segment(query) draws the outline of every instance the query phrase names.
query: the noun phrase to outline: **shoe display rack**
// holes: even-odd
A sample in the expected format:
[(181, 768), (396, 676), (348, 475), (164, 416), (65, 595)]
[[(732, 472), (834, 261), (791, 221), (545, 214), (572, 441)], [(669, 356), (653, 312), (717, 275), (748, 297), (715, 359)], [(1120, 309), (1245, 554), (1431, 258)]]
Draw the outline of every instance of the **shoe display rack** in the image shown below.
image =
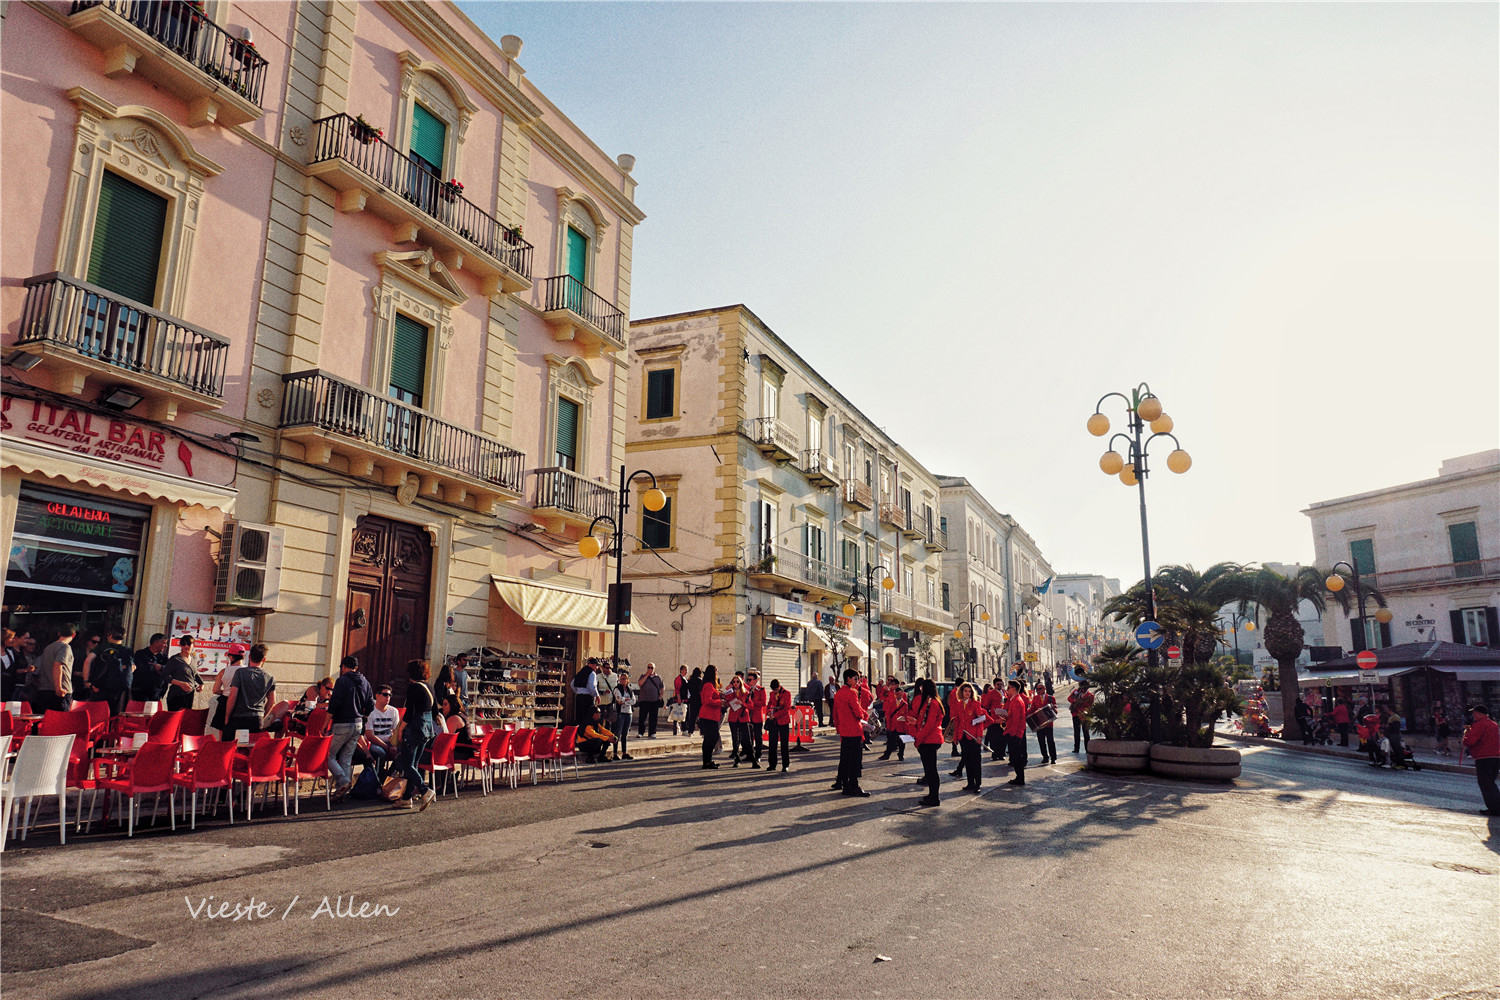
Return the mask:
[(539, 646), (535, 665), (534, 696), (534, 717), (536, 725), (543, 726), (562, 727), (564, 718), (565, 676), (567, 650), (558, 647)]
[(470, 724), (483, 724), (496, 727), (508, 724), (522, 728), (533, 728), (538, 722), (536, 699), (537, 681), (540, 666), (537, 654), (485, 647), (471, 651), (460, 658), (467, 660), (466, 700)]

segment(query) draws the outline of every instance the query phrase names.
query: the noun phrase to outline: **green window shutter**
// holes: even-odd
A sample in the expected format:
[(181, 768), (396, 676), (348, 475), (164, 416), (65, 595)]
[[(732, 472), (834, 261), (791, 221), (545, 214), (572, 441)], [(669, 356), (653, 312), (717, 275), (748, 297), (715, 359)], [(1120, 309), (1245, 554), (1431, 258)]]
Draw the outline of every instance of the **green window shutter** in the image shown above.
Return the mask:
[(569, 227), (567, 233), (568, 275), (574, 278), (580, 284), (586, 284), (588, 244), (588, 238), (573, 227)]
[(1448, 532), (1453, 562), (1457, 565), (1456, 575), (1462, 577), (1479, 575), (1480, 551), (1477, 536), (1477, 528), (1474, 521), (1448, 525)]
[(1376, 572), (1373, 545), (1373, 539), (1362, 539), (1349, 542), (1350, 560), (1361, 576), (1367, 576)]
[(576, 469), (578, 452), (579, 403), (565, 398), (559, 398), (557, 416), (556, 452), (558, 456), (558, 464), (569, 469)]
[(419, 104), (413, 104), (411, 152), (430, 166), (435, 173), (442, 175), (444, 168), (444, 160), (446, 145), (446, 124)]
[(671, 418), (674, 414), (674, 395), (675, 369), (661, 369), (648, 372), (646, 419)]
[(671, 548), (671, 523), (672, 497), (667, 497), (665, 506), (659, 511), (655, 512), (643, 509), (642, 524), (642, 548), (657, 549)]
[(427, 327), (401, 314), (397, 314), (396, 318), (390, 377), (390, 394), (399, 400), (421, 406), (424, 392), (429, 331)]
[(168, 201), (110, 171), (104, 171), (89, 260), (87, 281), (147, 306), (154, 306)]

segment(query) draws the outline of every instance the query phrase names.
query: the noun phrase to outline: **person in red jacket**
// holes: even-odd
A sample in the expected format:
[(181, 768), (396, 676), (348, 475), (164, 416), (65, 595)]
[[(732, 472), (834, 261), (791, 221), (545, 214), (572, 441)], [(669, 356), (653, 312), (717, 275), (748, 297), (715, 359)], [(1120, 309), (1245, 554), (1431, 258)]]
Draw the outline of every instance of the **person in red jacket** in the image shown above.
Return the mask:
[(1336, 701), (1332, 711), (1333, 721), (1340, 735), (1339, 746), (1346, 748), (1349, 744), (1349, 740), (1351, 719), (1350, 710), (1347, 699), (1341, 698)]
[[(875, 695), (870, 686), (868, 678), (861, 676), (858, 683), (857, 694), (860, 702), (866, 713), (868, 719), (870, 711), (875, 699)], [(871, 741), (871, 732), (866, 731), (863, 738), (862, 746), (868, 748)]]
[[(946, 699), (945, 722), (945, 728), (948, 721), (952, 719), (958, 700), (958, 686), (956, 683), (951, 689)], [(955, 740), (952, 745), (951, 757), (960, 757), (960, 748)], [(960, 761), (959, 767), (952, 773), (956, 777), (963, 773), (963, 766)]]
[(999, 721), (1001, 710), (1005, 704), (1004, 690), (998, 680), (992, 685), (987, 685), (980, 699), (980, 704), (990, 716), (990, 723), (986, 726), (985, 743), (990, 748), (992, 761), (998, 761), (1002, 759), (1006, 745), (1004, 734), (1004, 727)]
[(1487, 706), (1477, 704), (1468, 709), (1472, 723), (1467, 727), (1462, 740), (1463, 748), (1475, 761), (1477, 779), (1485, 806), (1480, 813), (1492, 816), (1500, 815), (1500, 791), (1497, 787), (1497, 778), (1500, 774), (1500, 727), (1491, 717)]
[(760, 761), (764, 750), (763, 732), (767, 714), (768, 696), (766, 690), (761, 684), (758, 672), (751, 669), (747, 674), (746, 693), (749, 709), (749, 728), (748, 732), (751, 767), (760, 770)]
[(921, 783), (927, 786), (928, 794), (917, 803), (920, 807), (938, 806), (939, 776), (937, 766), (937, 753), (943, 742), (943, 708), (937, 696), (936, 686), (930, 678), (924, 678), (917, 683), (917, 691), (906, 713), (912, 720), (912, 734), (923, 765), (923, 778)]
[(831, 789), (840, 791), (847, 796), (870, 797), (861, 787), (859, 781), (862, 770), (862, 758), (864, 735), (864, 722), (867, 717), (867, 712), (859, 696), (858, 671), (850, 668), (844, 671), (844, 684), (838, 688), (833, 705), (833, 721), (840, 739), (840, 758), (837, 776)]
[(901, 720), (906, 708), (906, 699), (904, 691), (894, 678), (888, 678), (881, 699), (882, 709), (886, 723), (887, 737), (885, 751), (878, 759), (882, 761), (888, 760), (894, 752), (899, 760), (903, 760), (905, 743), (899, 738), (906, 730)]
[(780, 685), (779, 680), (773, 678), (770, 683), (770, 688), (764, 711), (767, 715), (769, 754), (767, 773), (776, 773), (779, 746), (783, 772), (789, 771), (789, 736), (792, 702), (791, 692)]
[(749, 763), (752, 759), (752, 752), (749, 745), (749, 731), (750, 707), (742, 676), (738, 672), (729, 683), (728, 687), (723, 696), (724, 721), (729, 725), (732, 749), (731, 766), (737, 768), (742, 758)]
[(1026, 737), (1026, 717), (1028, 705), (1022, 693), (1021, 681), (1011, 680), (1008, 686), (1007, 714), (1005, 729), (1011, 764), (1015, 771), (1015, 776), (1007, 783), (1013, 785), (1025, 785), (1024, 774), (1027, 754)]
[[(1042, 759), (1040, 764), (1056, 763), (1056, 748), (1053, 728), (1054, 720), (1040, 719), (1036, 729), (1037, 737)], [(1055, 697), (1045, 689), (1044, 684), (1040, 682), (1034, 685), (1032, 697), (1029, 704), (1030, 711), (1034, 712), (1044, 707), (1052, 707), (1055, 719), (1056, 703)]]
[(966, 682), (959, 686), (959, 697), (952, 720), (954, 728), (953, 741), (960, 746), (964, 769), (969, 777), (963, 791), (978, 794), (981, 790), (982, 775), (980, 750), (989, 716), (975, 696), (973, 687)]
[(721, 744), (720, 730), (722, 715), (722, 697), (717, 684), (716, 667), (710, 663), (704, 670), (700, 692), (701, 705), (698, 715), (698, 724), (702, 739), (703, 769), (714, 769), (721, 766), (712, 760), (714, 752)]

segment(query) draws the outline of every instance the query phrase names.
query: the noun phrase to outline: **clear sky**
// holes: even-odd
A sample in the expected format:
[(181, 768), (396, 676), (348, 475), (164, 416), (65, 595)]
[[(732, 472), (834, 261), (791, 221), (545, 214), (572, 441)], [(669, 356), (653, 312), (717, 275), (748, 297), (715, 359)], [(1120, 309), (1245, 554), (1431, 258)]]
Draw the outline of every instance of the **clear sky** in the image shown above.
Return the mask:
[(1500, 440), (1500, 233), (1498, 210), (1497, 4), (681, 4), (463, 3), (464, 10), (492, 36), (520, 35), (527, 75), (607, 152), (636, 155), (637, 201), (649, 217), (635, 232), (633, 318), (743, 302), (935, 473), (964, 475), (1029, 531), (1057, 570), (1140, 578), (1137, 494), (1097, 470), (1103, 445), (1083, 428), (1100, 395), (1149, 381), (1195, 465), (1177, 477), (1156, 452), (1148, 485), (1154, 562), (1311, 561), (1308, 503), (1436, 475), (1441, 459), (1495, 447)]

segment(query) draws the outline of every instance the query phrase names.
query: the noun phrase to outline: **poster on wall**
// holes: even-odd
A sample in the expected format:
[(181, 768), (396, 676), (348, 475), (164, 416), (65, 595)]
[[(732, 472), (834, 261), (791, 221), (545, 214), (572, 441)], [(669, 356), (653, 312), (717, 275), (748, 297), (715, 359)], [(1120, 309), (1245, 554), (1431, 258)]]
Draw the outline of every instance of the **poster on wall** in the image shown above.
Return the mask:
[(173, 645), (180, 636), (186, 634), (194, 637), (193, 654), (194, 664), (200, 674), (206, 677), (216, 676), (227, 664), (227, 649), (232, 644), (252, 645), (253, 641), (254, 617), (233, 617), (228, 614), (185, 612), (173, 610), (170, 639)]

